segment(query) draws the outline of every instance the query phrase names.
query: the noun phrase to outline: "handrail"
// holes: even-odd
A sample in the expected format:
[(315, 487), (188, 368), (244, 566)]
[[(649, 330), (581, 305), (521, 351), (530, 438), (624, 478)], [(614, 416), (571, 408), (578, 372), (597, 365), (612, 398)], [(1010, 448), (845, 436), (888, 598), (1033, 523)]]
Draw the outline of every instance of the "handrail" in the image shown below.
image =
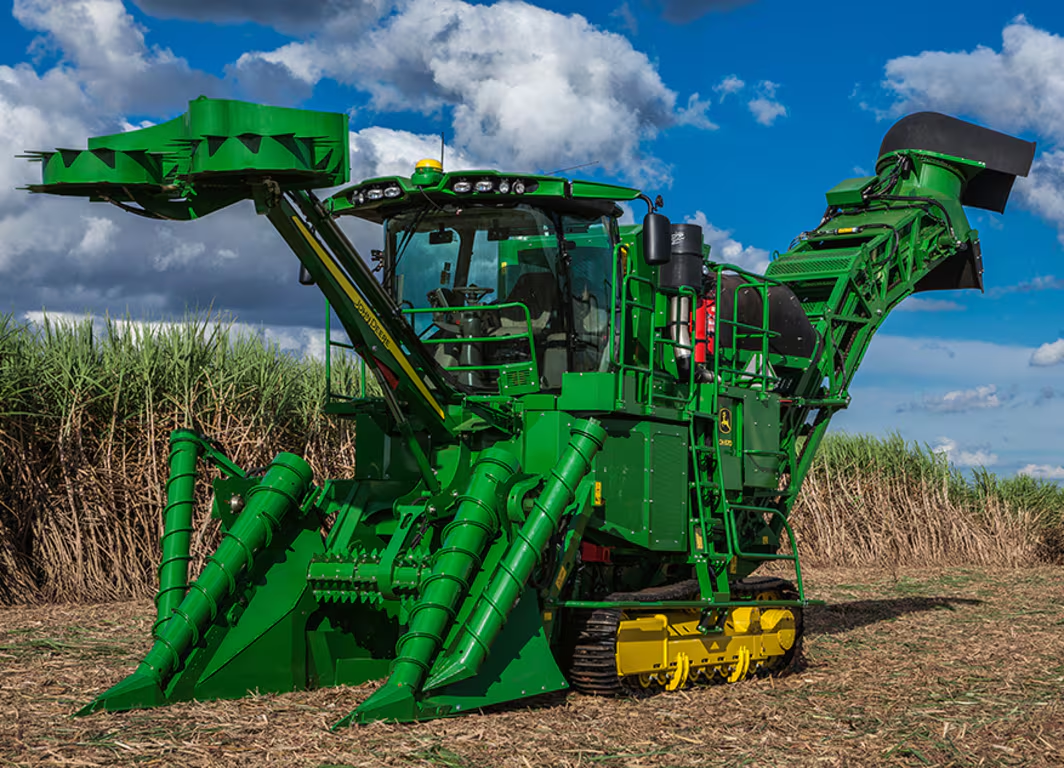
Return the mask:
[[(660, 328), (651, 324), (649, 346), (649, 359), (646, 365), (639, 365), (626, 362), (626, 345), (628, 334), (621, 332), (620, 337), (619, 354), (615, 362), (619, 375), (616, 380), (615, 399), (622, 401), (625, 373), (629, 371), (636, 375), (636, 396), (648, 410), (653, 408), (655, 398), (668, 401), (681, 409), (688, 406), (695, 394), (693, 372), (693, 365), (688, 373), (686, 395), (670, 395), (655, 391), (653, 383), (655, 379), (675, 381), (674, 377), (668, 377), (654, 365), (659, 349), (682, 349), (694, 353), (694, 343), (687, 344), (659, 335)], [(643, 302), (630, 298), (632, 284), (646, 285), (652, 293), (657, 290), (656, 285), (651, 279), (635, 274), (624, 276), (621, 289), (621, 311), (617, 321), (622, 322), (634, 311), (648, 312), (652, 321), (656, 308), (655, 304)], [(697, 292), (688, 287), (681, 287), (676, 291), (680, 295), (687, 295), (691, 300), (691, 307), (695, 306), (698, 296)]]
[[(528, 345), (528, 363), (530, 367), (530, 374), (533, 381), (539, 381), (538, 365), (535, 353), (535, 343), (530, 310), (523, 302), (506, 302), (499, 304), (460, 306), (405, 308), (400, 309), (402, 315), (417, 315), (445, 313), (498, 312), (509, 309), (519, 309), (524, 315), (524, 332), (512, 333), (495, 336), (459, 336), (437, 339), (422, 339), (421, 343), (427, 346), (446, 344), (465, 345), (479, 343), (498, 343), (524, 339)], [(440, 366), (450, 372), (496, 371), (501, 374), (515, 363), (502, 363), (498, 364)]]
[[(734, 556), (745, 559), (765, 561), (774, 560), (786, 560), (794, 563), (795, 573), (795, 580), (800, 600), (805, 600), (803, 583), (798, 555), (797, 542), (792, 528), (785, 514), (776, 508), (737, 504), (726, 502), (725, 507), (725, 526), (726, 536), (732, 541), (729, 548)], [(734, 515), (736, 511), (751, 513), (759, 513), (768, 514), (779, 517), (787, 534), (791, 549), (791, 554), (769, 554), (746, 552), (741, 549), (740, 538), (738, 534), (738, 525)]]

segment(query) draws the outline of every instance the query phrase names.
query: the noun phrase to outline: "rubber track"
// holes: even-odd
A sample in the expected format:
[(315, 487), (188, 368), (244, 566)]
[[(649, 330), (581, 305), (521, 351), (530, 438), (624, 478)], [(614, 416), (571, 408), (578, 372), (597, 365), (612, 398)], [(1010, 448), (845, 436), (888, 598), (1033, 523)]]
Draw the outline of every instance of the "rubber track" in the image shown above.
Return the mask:
[[(612, 696), (645, 693), (644, 689), (618, 676), (616, 665), (616, 642), (623, 611), (619, 607), (573, 611), (575, 644), (568, 674), (569, 680), (574, 689), (584, 694)], [(672, 585), (650, 588), (631, 593), (613, 593), (604, 597), (603, 601), (633, 601), (648, 602), (695, 599), (699, 593), (697, 580), (689, 580)], [(778, 590), (784, 599), (797, 599), (797, 592), (792, 583), (776, 577), (754, 577), (731, 584), (733, 599), (752, 598), (761, 592)], [(793, 608), (796, 620), (796, 641), (790, 650), (769, 668), (760, 670), (762, 675), (783, 672), (792, 667), (799, 655), (802, 642), (803, 618), (801, 608)]]

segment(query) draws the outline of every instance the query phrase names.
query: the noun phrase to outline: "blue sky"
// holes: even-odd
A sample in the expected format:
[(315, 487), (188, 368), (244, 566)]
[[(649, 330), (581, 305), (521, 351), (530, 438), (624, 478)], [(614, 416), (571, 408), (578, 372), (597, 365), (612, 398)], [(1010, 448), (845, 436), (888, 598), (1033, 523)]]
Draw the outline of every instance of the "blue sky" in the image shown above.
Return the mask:
[[(1064, 80), (1064, 9), (1054, 2), (908, 2), (835, 6), (824, 13), (784, 0), (610, 0), (603, 2), (474, 3), (448, 0), (18, 0), (0, 16), (0, 143), (0, 310), (33, 319), (39, 312), (124, 314), (157, 320), (180, 316), (187, 306), (225, 309), (290, 350), (320, 349), (318, 294), (295, 286), (293, 258), (247, 204), (190, 225), (152, 224), (98, 204), (27, 196), (13, 188), (34, 180), (35, 167), (13, 158), (23, 150), (83, 145), (86, 137), (174, 117), (199, 93), (350, 113), (354, 178), (408, 170), (447, 134), (449, 167), (495, 166), (547, 172), (592, 162), (578, 175), (639, 186), (666, 199), (665, 214), (705, 224), (707, 241), (730, 261), (756, 267), (820, 219), (826, 191), (841, 179), (871, 171), (883, 133), (899, 116), (922, 108), (945, 112), (1039, 142), (1033, 175), (1018, 183), (1006, 214), (969, 212), (983, 239), (987, 292), (946, 292), (910, 299), (887, 320), (853, 386), (853, 406), (835, 420), (837, 428), (883, 435), (891, 431), (946, 452), (956, 464), (1064, 480)], [(375, 236), (372, 227), (355, 226), (351, 234), (366, 248)]]

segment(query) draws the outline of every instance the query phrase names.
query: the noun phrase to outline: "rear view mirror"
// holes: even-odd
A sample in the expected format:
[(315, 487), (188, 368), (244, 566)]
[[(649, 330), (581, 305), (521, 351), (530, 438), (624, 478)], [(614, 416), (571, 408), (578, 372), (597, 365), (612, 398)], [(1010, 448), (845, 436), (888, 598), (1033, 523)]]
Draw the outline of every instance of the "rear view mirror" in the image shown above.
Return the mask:
[(441, 229), (437, 231), (430, 232), (429, 237), (429, 243), (433, 245), (453, 243), (454, 237), (454, 232), (450, 230)]
[(648, 213), (643, 220), (643, 251), (644, 259), (648, 265), (661, 265), (669, 262), (671, 254), (671, 222), (665, 215), (654, 213)]

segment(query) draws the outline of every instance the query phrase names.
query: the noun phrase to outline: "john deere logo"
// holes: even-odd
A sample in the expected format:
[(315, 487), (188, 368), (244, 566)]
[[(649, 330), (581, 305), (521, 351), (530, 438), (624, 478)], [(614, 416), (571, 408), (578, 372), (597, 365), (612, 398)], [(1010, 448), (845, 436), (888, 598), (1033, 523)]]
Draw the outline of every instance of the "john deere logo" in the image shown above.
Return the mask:
[(721, 408), (719, 412), (719, 430), (721, 434), (730, 434), (732, 431), (732, 414), (729, 408)]

